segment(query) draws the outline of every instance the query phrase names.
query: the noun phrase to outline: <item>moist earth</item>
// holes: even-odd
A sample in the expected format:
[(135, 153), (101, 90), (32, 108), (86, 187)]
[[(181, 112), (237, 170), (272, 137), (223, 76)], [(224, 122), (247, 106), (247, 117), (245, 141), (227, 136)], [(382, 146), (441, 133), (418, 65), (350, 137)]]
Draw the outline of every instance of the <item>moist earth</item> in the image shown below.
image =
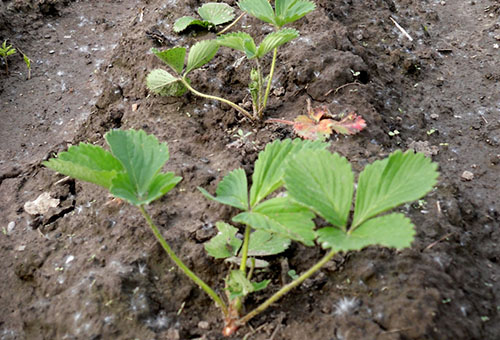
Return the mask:
[[(152, 47), (190, 46), (199, 39), (214, 38), (216, 34), (196, 29), (177, 36), (171, 26), (179, 16), (192, 15), (202, 2), (192, 0), (106, 1), (14, 0), (0, 2), (0, 41), (7, 40), (33, 60), (30, 80), (20, 52), (9, 59), (10, 75), (1, 70), (0, 92), (0, 250), (2, 279), (0, 283), (0, 339), (221, 339), (222, 317), (210, 299), (172, 265), (136, 208), (117, 202), (93, 185), (65, 178), (42, 166), (41, 162), (81, 141), (104, 145), (103, 134), (111, 128), (142, 129), (169, 144), (171, 158), (166, 167), (184, 178), (178, 187), (148, 208), (154, 219), (179, 256), (209, 284), (222, 293), (227, 264), (208, 257), (202, 244), (216, 234), (215, 221), (229, 221), (234, 211), (202, 197), (197, 186), (214, 192), (218, 181), (231, 170), (241, 167), (250, 175), (258, 152), (270, 141), (296, 137), (290, 126), (248, 121), (228, 106), (187, 94), (181, 97), (159, 97), (146, 90), (145, 77), (151, 69), (164, 66), (149, 52)], [(500, 339), (499, 163), (500, 159), (500, 87), (499, 83), (500, 5), (499, 1), (317, 0), (317, 10), (292, 25), (302, 36), (281, 48), (266, 118), (292, 119), (306, 110), (308, 98), (316, 106), (326, 105), (332, 114), (355, 112), (365, 119), (368, 127), (357, 136), (331, 136), (331, 149), (348, 158), (357, 174), (366, 165), (398, 149), (414, 149), (430, 156), (440, 167), (439, 185), (423, 200), (401, 207), (416, 225), (417, 236), (411, 248), (401, 251), (372, 247), (359, 252), (338, 255), (324, 269), (228, 339)], [(213, 61), (193, 73), (191, 84), (201, 92), (212, 93), (247, 106), (250, 98), (246, 87), (251, 66), (234, 52), (222, 47)], [(288, 281), (287, 270), (303, 271), (322, 257), (322, 250), (295, 244), (283, 254), (269, 259), (271, 266), (260, 276), (272, 279), (268, 289), (255, 294), (245, 302), (251, 309)], [(29, 215), (23, 206), (45, 192), (60, 203), (43, 214)], [(260, 40), (271, 28), (246, 15), (233, 30), (243, 29)], [(394, 25), (393, 19), (405, 30), (412, 40)]]

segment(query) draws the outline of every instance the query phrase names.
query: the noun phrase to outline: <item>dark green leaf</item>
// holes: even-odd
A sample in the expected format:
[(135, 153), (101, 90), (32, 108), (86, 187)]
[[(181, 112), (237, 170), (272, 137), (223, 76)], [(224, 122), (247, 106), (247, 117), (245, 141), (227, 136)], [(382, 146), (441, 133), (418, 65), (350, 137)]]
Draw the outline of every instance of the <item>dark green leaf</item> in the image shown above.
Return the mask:
[(206, 198), (243, 210), (248, 210), (248, 192), (246, 175), (243, 169), (236, 169), (231, 172), (223, 178), (223, 179), (218, 185), (216, 191), (216, 197), (212, 196), (204, 188), (198, 188)]
[(282, 45), (298, 37), (300, 33), (294, 29), (282, 29), (282, 30), (271, 33), (267, 35), (261, 43), (258, 48), (257, 55), (257, 59), (262, 57), (269, 52)]
[(238, 5), (242, 11), (246, 12), (255, 17), (263, 21), (271, 24), (275, 24), (275, 16), (274, 11), (268, 0), (241, 0)]
[(218, 258), (227, 258), (232, 256), (236, 256), (241, 246), (242, 242), (241, 240), (235, 237), (238, 230), (234, 227), (229, 224), (222, 222), (217, 222), (216, 226), (219, 231), (218, 234), (205, 244), (205, 249), (209, 255)]
[(156, 50), (158, 49), (153, 48), (152, 51), (158, 58), (164, 62), (179, 74), (181, 74), (184, 66), (185, 57), (186, 53), (186, 48), (182, 47), (176, 47), (162, 51)]
[(305, 0), (276, 0), (276, 15), (275, 22), (276, 26), (281, 27), (289, 23), (296, 21), (315, 9), (315, 5), (314, 2)]
[(242, 32), (236, 32), (234, 33), (230, 33), (222, 35), (217, 38), (217, 43), (221, 46), (223, 46), (235, 49), (241, 51), (245, 53), (248, 59), (254, 58), (257, 52), (257, 48), (253, 39), (249, 34)]
[(208, 27), (209, 23), (208, 21), (200, 20), (190, 16), (185, 16), (176, 20), (173, 27), (173, 30), (177, 33), (184, 31), (186, 28), (192, 25), (196, 25), (204, 27)]
[(189, 52), (187, 65), (186, 69), (185, 74), (186, 75), (193, 70), (199, 68), (207, 63), (214, 57), (217, 52), (219, 47), (218, 43), (214, 40), (204, 40), (199, 42), (192, 46)]
[(287, 238), (262, 230), (257, 230), (250, 234), (249, 248), (248, 251), (248, 256), (266, 256), (275, 255), (283, 252), (290, 246), (291, 240)]

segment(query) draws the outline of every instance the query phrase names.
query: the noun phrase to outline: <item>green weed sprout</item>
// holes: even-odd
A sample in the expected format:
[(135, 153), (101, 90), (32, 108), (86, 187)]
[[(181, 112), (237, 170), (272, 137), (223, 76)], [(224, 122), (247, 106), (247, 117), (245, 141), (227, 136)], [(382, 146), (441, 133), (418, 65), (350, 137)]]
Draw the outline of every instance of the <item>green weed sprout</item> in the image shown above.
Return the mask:
[[(246, 176), (242, 169), (231, 171), (218, 185), (215, 196), (210, 195), (206, 190), (200, 189), (205, 196), (218, 202), (238, 208), (243, 211), (232, 218), (233, 222), (245, 225), (244, 237), (242, 242), (234, 236), (238, 229), (226, 223), (218, 222), (219, 234), (206, 244), (208, 254), (217, 258), (237, 256), (241, 259), (240, 273), (230, 272), (226, 281), (229, 298), (229, 319), (225, 320), (224, 334), (229, 335), (315, 273), (337, 253), (362, 249), (373, 244), (391, 248), (402, 249), (410, 246), (415, 234), (414, 227), (410, 220), (401, 213), (381, 214), (404, 203), (419, 199), (432, 189), (438, 176), (437, 165), (421, 154), (397, 151), (385, 159), (366, 166), (359, 176), (352, 219), (349, 218), (354, 194), (354, 175), (347, 159), (326, 150), (327, 144), (319, 142), (285, 140), (269, 144), (259, 155), (252, 178), (252, 186), (248, 193)], [(250, 253), (253, 238), (261, 238), (263, 234), (271, 240), (267, 245), (271, 253), (276, 254), (286, 249), (292, 240), (308, 246), (321, 245), (327, 252), (322, 259), (275, 293), (260, 305), (244, 316), (239, 316), (244, 297), (250, 293), (265, 288), (265, 281), (259, 283), (251, 282), (253, 266), (247, 271), (247, 262), (253, 264), (257, 255)], [(313, 219), (317, 216), (325, 220), (331, 226), (316, 229)], [(285, 195), (270, 195), (283, 187), (287, 189)]]
[(28, 80), (31, 79), (31, 60), (27, 55), (23, 54), (23, 58), (25, 63), (28, 70)]
[(234, 10), (232, 7), (224, 3), (207, 3), (198, 8), (198, 13), (203, 20), (200, 20), (190, 16), (185, 16), (180, 18), (176, 20), (173, 27), (174, 31), (178, 33), (183, 31), (192, 25), (197, 25), (206, 28), (210, 29), (219, 25), (226, 23), (230, 21), (235, 17)]
[(184, 94), (188, 90), (194, 94), (201, 97), (222, 102), (231, 106), (240, 112), (249, 119), (253, 120), (252, 115), (247, 111), (238, 105), (226, 99), (219, 97), (202, 93), (196, 90), (190, 85), (190, 81), (186, 76), (192, 71), (201, 67), (207, 63), (214, 57), (220, 47), (215, 40), (203, 40), (192, 46), (189, 52), (187, 63), (185, 68), (186, 47), (176, 47), (162, 51), (152, 48), (152, 52), (161, 60), (170, 67), (175, 74), (175, 76), (168, 72), (162, 69), (153, 69), (147, 76), (146, 80), (147, 86), (151, 91), (160, 95), (171, 96), (179, 96)]
[(9, 74), (8, 63), (7, 58), (11, 55), (15, 54), (16, 53), (16, 49), (13, 48), (12, 45), (7, 45), (7, 40), (5, 40), (2, 45), (0, 49), (0, 56), (3, 57), (3, 58), (5, 65), (7, 75)]

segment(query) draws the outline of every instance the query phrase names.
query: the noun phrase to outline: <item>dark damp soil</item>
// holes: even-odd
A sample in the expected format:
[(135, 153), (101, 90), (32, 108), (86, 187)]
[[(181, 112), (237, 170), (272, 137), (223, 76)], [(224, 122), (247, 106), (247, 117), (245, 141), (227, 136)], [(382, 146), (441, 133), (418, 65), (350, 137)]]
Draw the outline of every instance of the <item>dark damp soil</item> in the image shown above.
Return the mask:
[[(189, 95), (178, 98), (157, 97), (149, 93), (144, 85), (147, 72), (162, 65), (149, 51), (151, 47), (189, 46), (199, 39), (215, 37), (213, 33), (193, 32), (182, 35), (173, 34), (172, 23), (178, 16), (191, 14), (201, 3), (193, 0), (105, 1), (15, 0), (0, 2), (0, 41), (7, 40), (34, 60), (31, 80), (19, 53), (9, 58), (10, 75), (1, 70), (0, 97), (0, 248), (2, 279), (0, 283), (0, 339), (221, 339), (221, 316), (208, 297), (177, 270), (155, 241), (137, 209), (114, 203), (102, 189), (58, 175), (40, 165), (41, 161), (79, 141), (103, 144), (103, 134), (111, 128), (141, 128), (169, 144), (171, 159), (166, 167), (185, 178), (177, 188), (150, 207), (151, 214), (172, 246), (195, 272), (221, 292), (227, 266), (206, 256), (202, 244), (215, 234), (214, 222), (229, 219), (233, 211), (205, 199), (196, 189), (199, 185), (212, 192), (222, 176), (240, 166), (250, 174), (258, 153), (269, 141), (296, 137), (289, 127), (262, 123), (251, 124), (229, 107)], [(400, 252), (373, 247), (355, 253), (339, 254), (325, 268), (234, 335), (232, 339), (500, 339), (500, 225), (499, 221), (500, 105), (500, 5), (499, 1), (318, 0), (316, 11), (294, 25), (302, 36), (281, 48), (267, 117), (291, 119), (305, 112), (308, 97), (314, 106), (327, 105), (332, 113), (357, 112), (367, 121), (367, 129), (355, 136), (331, 138), (332, 149), (350, 159), (357, 173), (367, 164), (395, 150), (413, 148), (427, 153), (440, 165), (441, 176), (437, 188), (422, 201), (403, 207), (416, 226), (417, 236), (412, 248)], [(207, 66), (193, 73), (192, 84), (200, 91), (217, 94), (244, 105), (248, 99), (246, 87), (250, 65), (238, 62), (241, 55), (223, 48)], [(322, 256), (322, 250), (294, 245), (283, 255), (272, 258), (269, 272), (263, 274), (272, 280), (270, 287), (246, 301), (251, 309), (286, 282), (286, 267), (301, 272)], [(61, 202), (44, 215), (29, 215), (22, 206), (46, 192)], [(238, 25), (259, 38), (269, 30), (247, 16)], [(413, 38), (412, 42), (390, 21), (392, 16)], [(245, 138), (233, 137), (238, 129), (252, 133)]]

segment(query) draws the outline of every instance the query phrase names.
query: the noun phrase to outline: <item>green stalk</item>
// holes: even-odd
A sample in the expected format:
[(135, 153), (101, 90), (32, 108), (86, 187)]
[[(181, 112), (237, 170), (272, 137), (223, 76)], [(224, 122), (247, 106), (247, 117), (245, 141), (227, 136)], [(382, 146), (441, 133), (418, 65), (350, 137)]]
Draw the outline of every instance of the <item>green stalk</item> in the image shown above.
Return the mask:
[(242, 252), (242, 259), (240, 265), (240, 271), (242, 271), (245, 275), (246, 273), (246, 264), (248, 256), (248, 252), (250, 235), (251, 228), (248, 226), (246, 226), (245, 229), (244, 239), (243, 243)]
[(277, 292), (269, 298), (256, 308), (238, 320), (238, 325), (241, 326), (266, 309), (273, 303), (277, 301), (291, 290), (299, 285), (317, 271), (324, 265), (336, 254), (335, 250), (331, 250), (318, 262), (312, 267), (295, 280), (284, 286)]
[(264, 98), (263, 104), (261, 108), (261, 111), (259, 111), (259, 117), (262, 118), (264, 109), (266, 108), (269, 95), (272, 83), (273, 75), (274, 75), (275, 67), (277, 56), (277, 46), (274, 50), (270, 73), (269, 72), (269, 77), (268, 82), (265, 93)]
[(238, 105), (226, 99), (219, 97), (202, 93), (196, 90), (192, 87), (191, 88), (190, 84), (182, 77), (178, 79), (186, 86), (186, 88), (196, 95), (207, 99), (210, 99), (219, 101), (229, 105), (240, 112), (245, 116), (251, 120), (253, 121), (254, 119), (252, 115), (249, 112), (242, 108)]
[(229, 25), (225, 28), (219, 32), (218, 31), (217, 35), (221, 35), (223, 34), (235, 25), (246, 13), (244, 12), (237, 18)]
[(156, 238), (166, 252), (179, 268), (192, 280), (211, 297), (214, 302), (220, 307), (225, 317), (229, 317), (228, 309), (226, 305), (222, 299), (202, 280), (184, 264), (180, 258), (175, 254), (161, 234), (159, 230), (152, 220), (149, 214), (145, 210), (143, 205), (140, 205), (139, 208), (142, 214), (148, 223)]

